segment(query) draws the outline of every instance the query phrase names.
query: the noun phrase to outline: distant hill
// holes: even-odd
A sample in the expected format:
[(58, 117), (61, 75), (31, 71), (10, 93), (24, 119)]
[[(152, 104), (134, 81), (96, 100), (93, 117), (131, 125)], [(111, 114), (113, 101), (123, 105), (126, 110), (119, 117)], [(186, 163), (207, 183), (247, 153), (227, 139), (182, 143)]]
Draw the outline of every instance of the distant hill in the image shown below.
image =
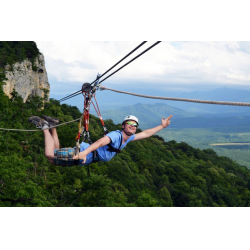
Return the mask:
[[(209, 91), (196, 91), (187, 93), (183, 93), (175, 97), (179, 98), (183, 98), (203, 100), (223, 101), (236, 102), (250, 102), (250, 90), (230, 89), (232, 88), (223, 87), (225, 88), (220, 88)], [(239, 113), (242, 115), (250, 115), (250, 107), (230, 106), (223, 105), (203, 104), (184, 102), (173, 102), (172, 105), (181, 109), (195, 112), (206, 113), (212, 113), (216, 114), (220, 113), (225, 114)]]
[[(247, 90), (233, 89), (226, 87), (221, 88), (215, 89), (211, 91), (196, 91), (188, 93), (189, 99), (190, 98), (194, 99), (211, 100), (224, 101), (243, 102), (250, 102), (250, 90)], [(180, 95), (183, 97), (184, 97), (188, 94), (186, 93), (184, 93)]]
[(121, 123), (124, 117), (128, 115), (134, 115), (138, 117), (140, 122), (140, 127), (144, 129), (147, 128), (154, 126), (160, 123), (162, 117), (167, 117), (171, 115), (174, 115), (173, 119), (184, 118), (196, 117), (200, 115), (199, 113), (189, 112), (176, 108), (170, 106), (166, 104), (162, 104), (158, 103), (154, 104), (145, 104), (137, 103), (139, 104), (122, 107), (115, 109), (106, 110), (102, 111), (102, 114), (103, 118), (107, 119), (111, 119), (116, 123)]
[(244, 113), (240, 114), (234, 113), (210, 114), (209, 115), (196, 112), (191, 112), (170, 106), (166, 104), (162, 104), (158, 103), (154, 104), (145, 104), (137, 103), (139, 104), (122, 107), (115, 109), (106, 110), (102, 111), (102, 115), (104, 119), (112, 119), (116, 124), (122, 122), (123, 118), (127, 115), (134, 115), (138, 117), (140, 122), (140, 128), (145, 129), (153, 127), (159, 125), (162, 117), (168, 117), (169, 115), (173, 115), (171, 126), (171, 128), (211, 128), (234, 127), (245, 127), (249, 126), (250, 122), (250, 116), (244, 116)]
[[(139, 103), (144, 104), (161, 104), (168, 105), (175, 108), (184, 110), (193, 113), (197, 113), (209, 116), (219, 115), (219, 117), (231, 115), (229, 116), (250, 116), (250, 107), (217, 105), (193, 103), (189, 102), (159, 100), (139, 97), (123, 94), (118, 93), (110, 91), (98, 91), (97, 96), (98, 103), (102, 113), (107, 110), (114, 110), (131, 105), (135, 105)], [(215, 89), (211, 91), (201, 91), (185, 92), (164, 90), (143, 88), (140, 89), (136, 88), (127, 87), (127, 88), (116, 87), (115, 89), (146, 95), (155, 96), (167, 97), (186, 98), (191, 99), (212, 100), (221, 101), (244, 102), (250, 102), (250, 90), (244, 90), (229, 88), (221, 88)], [(77, 106), (82, 112), (83, 106), (83, 100), (82, 96), (77, 96), (73, 98), (68, 100), (67, 103), (73, 106)], [(58, 100), (66, 96), (63, 95), (54, 95), (50, 96)], [(91, 109), (94, 115), (93, 109)]]

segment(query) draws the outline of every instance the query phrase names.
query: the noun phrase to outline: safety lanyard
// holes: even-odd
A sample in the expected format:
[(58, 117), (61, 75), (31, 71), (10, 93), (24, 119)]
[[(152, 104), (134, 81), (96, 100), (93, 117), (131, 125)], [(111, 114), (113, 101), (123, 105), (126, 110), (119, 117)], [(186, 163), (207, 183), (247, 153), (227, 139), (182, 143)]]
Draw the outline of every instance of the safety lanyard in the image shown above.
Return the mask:
[[(80, 150), (80, 138), (83, 137), (82, 141), (86, 141), (87, 140), (89, 144), (93, 144), (90, 138), (89, 127), (89, 121), (90, 107), (91, 103), (92, 103), (100, 120), (104, 130), (104, 134), (105, 136), (108, 132), (108, 131), (102, 118), (101, 114), (95, 95), (95, 90), (96, 92), (95, 86), (91, 87), (89, 83), (85, 83), (82, 87), (82, 93), (84, 97), (84, 107), (82, 116), (79, 123), (79, 128), (78, 133), (75, 140), (76, 140), (77, 154), (79, 154)], [(92, 97), (94, 97), (96, 104), (96, 106), (92, 100)]]

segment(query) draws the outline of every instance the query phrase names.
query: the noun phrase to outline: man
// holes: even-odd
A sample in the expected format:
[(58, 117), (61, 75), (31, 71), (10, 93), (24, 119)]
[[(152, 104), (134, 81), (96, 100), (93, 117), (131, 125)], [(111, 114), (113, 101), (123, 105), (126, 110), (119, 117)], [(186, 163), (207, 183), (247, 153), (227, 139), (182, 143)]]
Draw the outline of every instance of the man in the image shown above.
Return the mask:
[(45, 144), (45, 155), (52, 164), (57, 165), (68, 166), (72, 166), (77, 164), (81, 165), (85, 165), (89, 164), (93, 162), (94, 158), (93, 152), (96, 151), (98, 156), (98, 161), (109, 161), (126, 146), (128, 142), (140, 140), (150, 137), (161, 130), (169, 125), (172, 115), (167, 118), (162, 118), (161, 125), (144, 131), (136, 134), (136, 130), (139, 125), (139, 121), (135, 116), (129, 115), (124, 118), (122, 125), (122, 131), (117, 130), (109, 133), (105, 136), (94, 143), (90, 145), (88, 143), (82, 142), (80, 146), (80, 153), (75, 156), (75, 151), (73, 148), (59, 149), (59, 141), (55, 127), (59, 122), (59, 120), (55, 118), (46, 116), (42, 116), (42, 119), (36, 116), (29, 118), (29, 122), (33, 123), (39, 128), (41, 128), (44, 134)]

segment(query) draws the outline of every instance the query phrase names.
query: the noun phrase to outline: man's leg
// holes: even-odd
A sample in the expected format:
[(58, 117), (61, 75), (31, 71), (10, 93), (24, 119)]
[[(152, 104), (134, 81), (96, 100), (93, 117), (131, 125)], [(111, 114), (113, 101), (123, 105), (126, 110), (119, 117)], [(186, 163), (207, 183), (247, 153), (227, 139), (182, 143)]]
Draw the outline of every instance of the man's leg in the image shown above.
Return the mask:
[(53, 164), (54, 152), (55, 146), (55, 142), (50, 132), (49, 133), (49, 129), (45, 129), (47, 130), (43, 130), (44, 135), (45, 149), (45, 156), (49, 161), (49, 162)]
[(54, 141), (54, 149), (59, 149), (60, 146), (57, 132), (56, 128), (51, 128), (50, 131), (52, 137)]
[[(44, 134), (45, 148), (45, 156), (49, 161), (49, 162), (53, 164), (54, 162), (54, 149), (59, 149), (59, 142), (56, 130), (53, 127), (51, 130), (51, 134), (49, 130), (50, 126), (50, 122), (53, 122), (57, 124), (59, 121), (58, 119), (50, 117), (45, 116), (46, 119), (41, 119), (41, 118), (37, 116), (33, 116), (28, 119), (28, 121), (35, 124), (37, 128), (43, 129), (42, 130)], [(49, 118), (49, 123), (48, 121), (45, 120)]]

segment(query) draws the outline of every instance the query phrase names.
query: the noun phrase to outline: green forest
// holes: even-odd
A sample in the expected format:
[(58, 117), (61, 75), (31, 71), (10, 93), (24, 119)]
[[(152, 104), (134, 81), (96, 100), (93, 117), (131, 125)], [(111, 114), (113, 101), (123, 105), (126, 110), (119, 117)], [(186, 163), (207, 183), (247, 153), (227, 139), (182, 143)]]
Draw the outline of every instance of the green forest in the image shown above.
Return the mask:
[[(154, 136), (148, 139), (131, 143), (118, 155), (109, 162), (99, 162), (90, 165), (90, 177), (87, 176), (87, 166), (61, 167), (50, 164), (44, 156), (44, 145), (42, 132), (25, 132), (0, 130), (0, 206), (5, 207), (115, 207), (195, 207), (234, 206), (238, 207), (249, 206), (250, 194), (250, 171), (244, 166), (238, 164), (226, 157), (220, 157), (211, 149), (200, 150), (192, 147), (184, 142), (178, 143), (174, 140), (164, 141), (160, 136)], [(59, 118), (61, 122), (71, 121), (80, 117), (82, 113), (75, 107), (60, 103), (52, 99), (47, 107), (42, 108), (43, 100), (39, 97), (30, 97), (26, 103), (14, 91), (12, 100), (5, 96), (0, 85), (0, 128), (19, 129), (34, 129), (34, 125), (27, 122), (29, 116), (38, 115), (46, 115)], [(78, 122), (58, 127), (58, 131), (61, 147), (71, 147), (75, 145), (74, 139), (78, 130)], [(91, 115), (90, 120), (91, 139), (94, 141), (103, 136), (101, 122), (95, 117)], [(109, 131), (120, 129), (122, 124), (114, 124), (112, 120), (108, 119), (105, 121)]]
[[(249, 155), (250, 149), (250, 145), (247, 144), (250, 140), (250, 131), (249, 126), (241, 126), (217, 128), (197, 128), (175, 129), (169, 128), (158, 133), (158, 135), (165, 139), (171, 140), (175, 140), (178, 142), (184, 141), (190, 145), (196, 148), (203, 149), (212, 149), (220, 156), (224, 156), (228, 157), (239, 164), (245, 166), (250, 170), (250, 159)], [(214, 145), (217, 143), (223, 143), (226, 145)], [(235, 145), (227, 145), (227, 143), (235, 143)], [(241, 143), (245, 143), (245, 145), (236, 145)]]
[(31, 42), (19, 41), (13, 41), (9, 42), (5, 41), (0, 41), (0, 74), (3, 68), (4, 69), (6, 65), (10, 65), (10, 67), (16, 62), (20, 62), (26, 59), (28, 59), (32, 62), (33, 68), (33, 70), (36, 70), (34, 65), (33, 64), (34, 60), (38, 55), (40, 53), (35, 42), (29, 41)]
[[(86, 166), (62, 167), (50, 164), (44, 155), (44, 140), (42, 131), (14, 131), (0, 129), (0, 207), (7, 207), (223, 207), (241, 207), (250, 206), (250, 170), (226, 157), (219, 156), (211, 149), (199, 149), (192, 147), (185, 142), (177, 143), (174, 139), (169, 141), (157, 135), (141, 141), (132, 142), (118, 155), (109, 162), (101, 162), (90, 164), (90, 177)], [(64, 104), (52, 99), (44, 105), (44, 100), (39, 97), (30, 96), (25, 103), (14, 89), (11, 100), (4, 93), (2, 87), (5, 79), (4, 68), (7, 64), (11, 67), (13, 63), (21, 61), (27, 58), (32, 61), (40, 53), (34, 42), (0, 42), (0, 128), (34, 130), (35, 126), (27, 121), (30, 116), (37, 116), (46, 115), (59, 118), (61, 123), (80, 118), (81, 114), (77, 107)], [(61, 147), (75, 147), (75, 140), (78, 130), (78, 123), (74, 122), (57, 128)], [(103, 136), (103, 130), (99, 119), (91, 114), (90, 119), (90, 131), (92, 142)], [(116, 124), (107, 116), (105, 122), (109, 131), (121, 129), (121, 124)]]

